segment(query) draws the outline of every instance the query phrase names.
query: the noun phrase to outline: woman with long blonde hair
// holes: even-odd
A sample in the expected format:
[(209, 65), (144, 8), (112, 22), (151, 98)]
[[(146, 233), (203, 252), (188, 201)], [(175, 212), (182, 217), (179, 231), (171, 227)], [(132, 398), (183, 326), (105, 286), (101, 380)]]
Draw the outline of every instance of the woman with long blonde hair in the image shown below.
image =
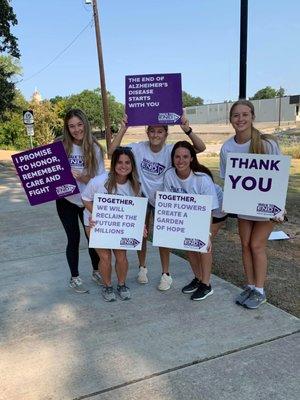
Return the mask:
[[(245, 215), (238, 215), (238, 226), (242, 249), (243, 264), (247, 282), (245, 289), (236, 297), (236, 303), (250, 309), (258, 308), (262, 304), (266, 302), (266, 295), (264, 289), (264, 285), (267, 272), (267, 259), (266, 248), (269, 235), (273, 231), (274, 222), (269, 219), (249, 216)], [(253, 125), (255, 117), (254, 105), (250, 101), (244, 100), (239, 100), (232, 105), (230, 112), (230, 121), (235, 131), (235, 135), (227, 140), (222, 146), (220, 154), (220, 172), (221, 178), (225, 179), (225, 174), (227, 153), (277, 154), (281, 153), (276, 140), (273, 136), (260, 133)]]
[[(66, 114), (64, 120), (64, 132), (62, 141), (68, 157), (72, 173), (81, 192), (56, 201), (56, 206), (58, 214), (66, 233), (68, 240), (66, 250), (66, 255), (71, 274), (69, 286), (77, 293), (85, 293), (89, 291), (84, 285), (79, 275), (78, 267), (79, 261), (79, 249), (80, 235), (79, 220), (83, 225), (83, 214), (84, 206), (80, 194), (85, 188), (90, 179), (97, 175), (101, 174), (105, 171), (102, 150), (96, 139), (92, 136), (90, 125), (84, 112), (79, 109), (71, 109)], [(101, 284), (101, 277), (98, 271), (99, 258), (94, 249), (89, 249), (89, 253), (93, 268), (92, 278), (97, 284)]]

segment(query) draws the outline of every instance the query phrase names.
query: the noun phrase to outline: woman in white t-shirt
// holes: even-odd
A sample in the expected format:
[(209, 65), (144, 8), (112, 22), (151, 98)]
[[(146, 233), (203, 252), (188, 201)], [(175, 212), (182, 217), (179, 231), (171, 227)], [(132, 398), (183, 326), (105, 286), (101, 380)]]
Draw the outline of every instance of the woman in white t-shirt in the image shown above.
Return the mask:
[[(141, 184), (142, 193), (144, 197), (148, 198), (148, 208), (146, 218), (146, 225), (148, 231), (151, 214), (153, 215), (155, 204), (155, 198), (156, 192), (163, 189), (163, 178), (166, 171), (171, 165), (171, 152), (174, 144), (166, 144), (168, 133), (168, 125), (159, 125), (155, 126), (148, 126), (146, 131), (148, 137), (148, 141), (126, 144), (131, 148), (135, 158)], [(162, 268), (162, 274), (160, 282), (158, 286), (158, 290), (167, 290), (171, 287), (172, 279), (169, 273), (169, 249), (161, 247), (159, 249)], [(185, 134), (189, 137), (197, 153), (201, 152), (205, 150), (205, 146), (203, 142), (192, 130), (189, 125), (189, 121), (183, 116), (181, 119), (181, 128)], [(148, 283), (146, 260), (146, 254), (147, 242), (144, 238), (141, 251), (138, 251), (139, 265), (139, 270), (137, 278), (138, 282), (142, 284)], [(120, 130), (114, 139), (109, 150), (110, 155), (118, 145), (119, 146), (127, 129), (127, 116), (125, 115), (122, 122)]]
[[(171, 153), (172, 167), (166, 173), (164, 179), (164, 190), (170, 192), (184, 193), (204, 195), (212, 195), (212, 211), (218, 210), (220, 206), (215, 186), (210, 170), (198, 162), (195, 150), (189, 142), (185, 141), (179, 141), (174, 146)], [(191, 294), (191, 300), (202, 300), (213, 294), (213, 290), (210, 284), (210, 280), (212, 264), (212, 259), (211, 242), (207, 249), (207, 253), (202, 253), (191, 251), (186, 252), (189, 261), (195, 278), (187, 285), (183, 287), (182, 292), (186, 294)], [(220, 223), (219, 219), (225, 217), (219, 214), (215, 223)]]
[[(92, 135), (90, 125), (84, 112), (79, 109), (72, 109), (67, 112), (64, 121), (64, 133), (62, 141), (68, 157), (72, 172), (81, 193), (91, 178), (104, 172), (103, 152), (97, 141)], [(83, 213), (84, 207), (81, 198), (81, 194), (79, 193), (56, 201), (56, 206), (58, 214), (66, 233), (68, 240), (66, 250), (66, 255), (71, 274), (69, 286), (77, 293), (84, 293), (88, 292), (79, 275), (78, 267), (79, 261), (79, 251), (80, 235), (79, 220), (83, 225)], [(101, 284), (101, 277), (98, 271), (98, 267), (99, 257), (94, 249), (89, 249), (89, 253), (93, 268), (92, 278), (97, 284)]]
[[(266, 296), (264, 290), (264, 284), (267, 272), (267, 262), (266, 247), (268, 238), (273, 229), (274, 222), (268, 219), (255, 217), (244, 215), (238, 215), (238, 221), (239, 233), (242, 246), (242, 250), (243, 264), (247, 282), (245, 289), (236, 297), (236, 303), (250, 309), (258, 308), (262, 304), (266, 302)], [(270, 135), (261, 134), (253, 125), (255, 117), (255, 112), (253, 104), (249, 101), (245, 100), (239, 100), (232, 105), (230, 112), (230, 121), (235, 131), (235, 136), (230, 138), (223, 144), (220, 154), (220, 175), (224, 180), (225, 176), (227, 153), (235, 153), (272, 154), (281, 154), (275, 138)]]
[[(110, 171), (108, 175), (97, 176), (90, 181), (82, 194), (83, 201), (86, 208), (84, 218), (87, 233), (89, 236), (89, 218), (92, 212), (94, 195), (96, 193), (113, 194), (131, 196), (140, 196), (140, 184), (138, 180), (138, 175), (134, 158), (132, 151), (127, 147), (118, 147), (112, 154)], [(112, 250), (116, 259), (115, 265), (118, 282), (116, 291), (122, 300), (127, 300), (131, 297), (129, 288), (126, 285), (126, 280), (128, 268), (128, 262), (125, 250), (96, 249), (100, 258), (99, 267), (104, 286), (102, 290), (102, 295), (105, 301), (111, 302), (116, 300), (116, 296), (112, 284), (111, 276), (112, 270), (111, 262)]]

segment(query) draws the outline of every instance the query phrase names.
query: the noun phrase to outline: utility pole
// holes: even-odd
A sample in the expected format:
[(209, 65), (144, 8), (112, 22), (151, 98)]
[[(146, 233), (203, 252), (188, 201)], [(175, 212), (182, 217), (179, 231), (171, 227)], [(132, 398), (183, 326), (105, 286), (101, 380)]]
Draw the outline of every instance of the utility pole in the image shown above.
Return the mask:
[(246, 84), (247, 62), (247, 37), (248, 15), (248, 0), (241, 0), (240, 26), (240, 66), (239, 89), (239, 99), (246, 99)]
[(98, 13), (97, 0), (92, 0), (93, 10), (94, 21), (95, 27), (96, 39), (98, 58), (100, 78), (100, 84), (102, 101), (104, 118), (105, 130), (106, 136), (105, 134), (106, 140), (107, 150), (109, 150), (111, 142), (111, 132), (108, 102), (106, 88), (105, 79), (104, 64), (103, 59), (101, 39)]

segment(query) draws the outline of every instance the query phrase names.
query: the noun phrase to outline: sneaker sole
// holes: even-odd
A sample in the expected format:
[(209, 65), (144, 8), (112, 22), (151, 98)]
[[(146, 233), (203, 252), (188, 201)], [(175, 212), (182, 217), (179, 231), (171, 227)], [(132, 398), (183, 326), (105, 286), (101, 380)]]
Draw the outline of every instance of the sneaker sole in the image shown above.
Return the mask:
[(126, 301), (131, 299), (131, 296), (129, 297), (124, 298), (122, 297), (118, 294), (119, 298), (123, 301)]
[(182, 290), (182, 293), (185, 294), (190, 294), (195, 292), (198, 288), (195, 288), (195, 289), (187, 291), (186, 290)]
[(257, 309), (258, 308), (263, 304), (267, 302), (267, 299), (265, 299), (265, 300), (260, 303), (260, 304), (255, 307), (250, 307), (245, 304), (243, 304), (243, 307), (249, 309)]
[(171, 284), (170, 286), (166, 288), (162, 288), (158, 287), (156, 288), (160, 291), (166, 291), (170, 289), (171, 289)]
[(104, 286), (103, 282), (99, 281), (97, 278), (91, 277), (91, 280), (95, 282), (96, 284), (100, 286)]
[(141, 284), (147, 284), (148, 282), (148, 280), (141, 280), (138, 278), (137, 277), (137, 282)]
[(72, 289), (73, 289), (74, 292), (82, 294), (87, 293), (89, 293), (89, 290), (79, 291), (81, 290), (75, 290), (77, 289), (71, 286), (68, 286)]
[(104, 301), (109, 302), (115, 302), (116, 300), (116, 298), (112, 299), (110, 299), (110, 300), (105, 298), (102, 296), (104, 300)]
[(213, 294), (214, 292), (212, 289), (211, 291), (204, 296), (205, 297), (197, 298), (191, 298), (191, 300), (196, 301), (200, 301), (205, 299)]

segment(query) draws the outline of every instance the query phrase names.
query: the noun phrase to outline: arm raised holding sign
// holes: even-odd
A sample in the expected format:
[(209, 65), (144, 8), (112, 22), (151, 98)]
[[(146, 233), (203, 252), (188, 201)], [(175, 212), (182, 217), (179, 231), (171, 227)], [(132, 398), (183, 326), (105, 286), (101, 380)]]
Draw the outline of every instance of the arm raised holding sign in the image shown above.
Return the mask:
[[(145, 129), (149, 140), (140, 142), (127, 144), (131, 149), (134, 155), (136, 162), (142, 190), (143, 196), (148, 198), (149, 206), (147, 211), (146, 222), (147, 229), (149, 230), (149, 223), (151, 214), (154, 209), (156, 192), (163, 189), (163, 178), (165, 173), (171, 166), (171, 152), (174, 144), (167, 144), (166, 142), (168, 135), (168, 125), (158, 125), (150, 126)], [(206, 147), (201, 138), (193, 132), (189, 125), (189, 121), (184, 114), (181, 118), (181, 128), (190, 139), (193, 147), (196, 153), (204, 151)], [(139, 263), (138, 282), (143, 284), (148, 282), (146, 263), (146, 251), (147, 243), (144, 239), (142, 249), (138, 253)], [(124, 114), (119, 132), (114, 139), (109, 150), (109, 154), (112, 154), (115, 149), (119, 147), (127, 130), (127, 116)], [(168, 249), (159, 248), (163, 274), (167, 274), (169, 266), (169, 254)]]

